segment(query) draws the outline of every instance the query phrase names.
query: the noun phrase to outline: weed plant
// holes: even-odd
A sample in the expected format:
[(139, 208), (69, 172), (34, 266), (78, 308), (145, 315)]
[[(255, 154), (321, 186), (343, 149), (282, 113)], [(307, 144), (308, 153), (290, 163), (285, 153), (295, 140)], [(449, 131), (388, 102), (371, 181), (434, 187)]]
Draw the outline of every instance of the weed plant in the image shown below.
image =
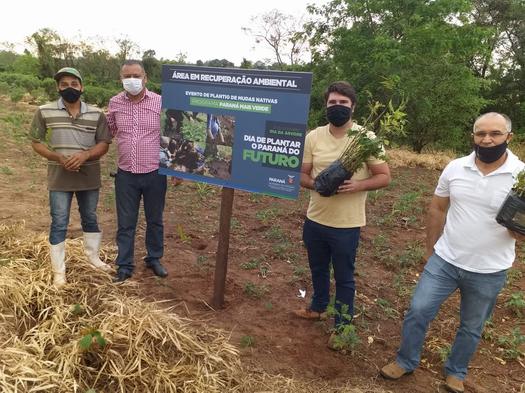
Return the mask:
[(503, 351), (503, 357), (510, 360), (515, 360), (525, 355), (521, 348), (525, 341), (525, 335), (522, 335), (519, 327), (515, 327), (508, 335), (503, 335), (498, 337), (498, 343)]
[(511, 294), (509, 299), (505, 302), (506, 307), (510, 309), (514, 314), (521, 318), (524, 314), (525, 310), (525, 299), (524, 292), (520, 291)]

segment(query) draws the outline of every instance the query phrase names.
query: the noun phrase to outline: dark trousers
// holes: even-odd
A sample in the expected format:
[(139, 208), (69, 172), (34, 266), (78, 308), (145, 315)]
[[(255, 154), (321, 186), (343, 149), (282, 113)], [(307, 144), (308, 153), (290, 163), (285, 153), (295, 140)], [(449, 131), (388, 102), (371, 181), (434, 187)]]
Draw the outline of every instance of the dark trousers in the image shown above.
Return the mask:
[(354, 275), (355, 259), (359, 240), (360, 228), (335, 228), (319, 224), (306, 218), (303, 229), (303, 240), (306, 247), (312, 276), (312, 282), (314, 291), (311, 302), (311, 310), (324, 313), (329, 303), (330, 297), (330, 262), (333, 266), (334, 276), (336, 285), (335, 304), (336, 313), (335, 318), (335, 327), (350, 323), (354, 310), (355, 284)]
[(147, 255), (144, 260), (147, 265), (159, 264), (163, 254), (164, 245), (163, 226), (163, 214), (167, 184), (166, 176), (159, 175), (157, 171), (143, 174), (135, 174), (119, 169), (115, 178), (115, 188), (118, 226), (117, 237), (118, 254), (116, 262), (119, 270), (132, 274), (134, 267), (134, 242), (141, 197), (143, 201), (146, 223), (146, 245)]

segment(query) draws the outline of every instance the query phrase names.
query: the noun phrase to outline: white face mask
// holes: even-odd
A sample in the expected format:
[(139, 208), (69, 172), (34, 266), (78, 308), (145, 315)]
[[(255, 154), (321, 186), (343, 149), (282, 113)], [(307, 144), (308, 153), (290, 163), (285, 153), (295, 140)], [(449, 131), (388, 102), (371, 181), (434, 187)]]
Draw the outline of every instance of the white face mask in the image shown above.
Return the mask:
[(122, 82), (124, 90), (130, 94), (134, 96), (139, 94), (143, 89), (143, 80), (139, 78), (124, 78), (126, 79), (122, 79)]

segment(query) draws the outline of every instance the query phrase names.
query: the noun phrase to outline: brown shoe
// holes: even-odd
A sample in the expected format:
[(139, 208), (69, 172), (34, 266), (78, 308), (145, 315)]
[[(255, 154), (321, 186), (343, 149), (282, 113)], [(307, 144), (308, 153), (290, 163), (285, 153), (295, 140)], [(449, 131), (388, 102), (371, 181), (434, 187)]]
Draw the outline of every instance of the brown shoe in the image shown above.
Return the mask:
[(463, 393), (464, 391), (464, 386), (463, 381), (451, 375), (446, 376), (446, 381), (444, 386), (448, 392), (455, 393)]
[(305, 319), (314, 320), (326, 320), (327, 318), (327, 313), (325, 312), (317, 312), (310, 309), (311, 308), (305, 308), (307, 309), (302, 309), (296, 310), (293, 312), (295, 316)]
[(387, 379), (392, 380), (396, 380), (400, 378), (405, 375), (413, 373), (411, 372), (413, 371), (408, 371), (403, 368), (395, 361), (384, 366), (380, 371), (380, 375)]

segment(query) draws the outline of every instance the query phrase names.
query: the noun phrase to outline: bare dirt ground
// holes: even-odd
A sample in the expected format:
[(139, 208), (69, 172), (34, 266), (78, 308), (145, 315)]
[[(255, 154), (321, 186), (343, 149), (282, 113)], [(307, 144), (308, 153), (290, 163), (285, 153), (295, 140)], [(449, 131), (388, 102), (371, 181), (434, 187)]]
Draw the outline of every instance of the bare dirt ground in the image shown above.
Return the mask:
[[(136, 242), (136, 271), (133, 277), (139, 284), (144, 297), (159, 300), (169, 300), (180, 314), (231, 332), (231, 342), (240, 348), (243, 362), (247, 367), (292, 378), (331, 380), (336, 385), (350, 381), (357, 387), (380, 388), (394, 392), (436, 392), (443, 379), (441, 370), (458, 324), (458, 295), (448, 300), (431, 326), (423, 351), (421, 368), (398, 382), (390, 382), (378, 377), (378, 369), (394, 357), (399, 342), (401, 323), (409, 302), (411, 292), (423, 267), (424, 213), (439, 175), (438, 171), (413, 168), (395, 168), (393, 172), (393, 182), (387, 189), (368, 195), (368, 226), (363, 229), (357, 263), (356, 325), (360, 343), (349, 353), (337, 353), (325, 347), (332, 322), (311, 322), (294, 318), (292, 310), (306, 306), (311, 290), (306, 254), (301, 244), (301, 232), (308, 196), (303, 191), (296, 202), (236, 191), (233, 213), (225, 307), (214, 311), (209, 304), (212, 296), (215, 255), (217, 244), (220, 188), (187, 182), (176, 188), (169, 186), (165, 216), (165, 256), (163, 261), (169, 272), (168, 279), (158, 279), (143, 267), (145, 222), (141, 213)], [(3, 142), (0, 146), (0, 222), (25, 222), (28, 230), (47, 232), (49, 223), (45, 162), (34, 154), (24, 133), (28, 130), (34, 108), (21, 103), (16, 105), (2, 99), (0, 103), (0, 132)], [(525, 285), (525, 247), (518, 244), (518, 259), (509, 274), (508, 284), (500, 296), (493, 318), (484, 333), (484, 338), (470, 368), (466, 383), (467, 392), (480, 392), (525, 393), (525, 366), (523, 356), (510, 359), (525, 348), (518, 338), (525, 333), (524, 319), (525, 307), (508, 305), (513, 296), (518, 298)], [(106, 244), (114, 244), (116, 225), (113, 182), (108, 173), (116, 167), (114, 145), (104, 160), (103, 183), (99, 205), (99, 217)], [(74, 204), (69, 232), (70, 237), (81, 236), (78, 213)], [(299, 297), (299, 289), (306, 289), (306, 300)], [(510, 332), (516, 329), (513, 342)]]

